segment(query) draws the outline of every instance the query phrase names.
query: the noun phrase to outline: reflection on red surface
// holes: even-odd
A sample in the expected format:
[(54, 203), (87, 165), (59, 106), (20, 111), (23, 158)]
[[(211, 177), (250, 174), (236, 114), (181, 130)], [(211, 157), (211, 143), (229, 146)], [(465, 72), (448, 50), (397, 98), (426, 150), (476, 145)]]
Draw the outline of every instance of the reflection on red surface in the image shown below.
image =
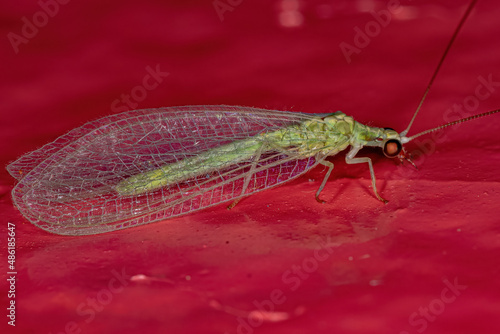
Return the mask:
[[(390, 201), (384, 206), (373, 195), (366, 165), (345, 166), (343, 153), (331, 159), (336, 167), (322, 197), (328, 202), (320, 206), (313, 197), (326, 170), (320, 167), (289, 184), (245, 199), (229, 212), (222, 206), (179, 218), (113, 233), (84, 237), (62, 237), (46, 233), (27, 222), (13, 207), (9, 194), (15, 181), (4, 170), (0, 171), (1, 188), (2, 235), (6, 235), (8, 221), (16, 225), (16, 328), (2, 322), (11, 333), (136, 333), (276, 333), (497, 333), (499, 224), (497, 219), (500, 152), (497, 115), (446, 131), (439, 137), (423, 137), (405, 146), (413, 154), (419, 170), (399, 165), (373, 149), (362, 152), (373, 159), (380, 194)], [(327, 2), (263, 1), (115, 2), (45, 2), (2, 4), (2, 98), (0, 139), (3, 165), (86, 122), (117, 111), (115, 107), (139, 108), (202, 104), (232, 104), (293, 111), (326, 112), (341, 110), (368, 125), (404, 130), (457, 23), (468, 4), (464, 1), (402, 1), (385, 27), (378, 20), (391, 1), (345, 1)], [(471, 113), (500, 108), (498, 54), (498, 8), (492, 0), (480, 0), (454, 45), (413, 128), (412, 134)], [(158, 68), (165, 74), (155, 87), (145, 80), (148, 68)], [(357, 48), (348, 63), (340, 43)]]

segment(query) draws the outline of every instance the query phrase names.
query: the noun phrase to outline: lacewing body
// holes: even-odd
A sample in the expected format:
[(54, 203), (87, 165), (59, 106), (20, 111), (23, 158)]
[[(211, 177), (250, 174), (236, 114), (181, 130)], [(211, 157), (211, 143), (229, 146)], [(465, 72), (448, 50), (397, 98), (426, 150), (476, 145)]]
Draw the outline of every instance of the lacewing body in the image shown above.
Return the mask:
[[(41, 228), (53, 233), (71, 235), (96, 234), (161, 220), (237, 199), (293, 179), (322, 162), (326, 156), (335, 154), (353, 144), (353, 139), (367, 143), (368, 136), (379, 137), (397, 133), (393, 131), (367, 127), (340, 113), (317, 115), (228, 106), (189, 106), (184, 107), (137, 110), (103, 118), (73, 130), (41, 148), (22, 157), (8, 166), (8, 171), (20, 181), (12, 191), (14, 203), (24, 216)], [(360, 137), (352, 136), (355, 131)]]

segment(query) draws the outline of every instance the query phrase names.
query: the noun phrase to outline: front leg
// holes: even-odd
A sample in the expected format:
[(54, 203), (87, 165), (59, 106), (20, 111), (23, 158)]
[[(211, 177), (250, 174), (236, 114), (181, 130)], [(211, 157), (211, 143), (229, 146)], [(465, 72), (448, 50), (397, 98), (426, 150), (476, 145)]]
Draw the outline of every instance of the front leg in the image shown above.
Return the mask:
[(372, 186), (375, 194), (377, 198), (381, 201), (385, 203), (388, 203), (388, 201), (381, 197), (378, 193), (376, 186), (376, 180), (372, 163), (370, 158), (368, 157), (363, 157), (355, 158), (355, 157), (358, 152), (362, 147), (353, 146), (346, 156), (345, 160), (347, 164), (351, 164), (368, 163), (369, 168), (372, 182)]

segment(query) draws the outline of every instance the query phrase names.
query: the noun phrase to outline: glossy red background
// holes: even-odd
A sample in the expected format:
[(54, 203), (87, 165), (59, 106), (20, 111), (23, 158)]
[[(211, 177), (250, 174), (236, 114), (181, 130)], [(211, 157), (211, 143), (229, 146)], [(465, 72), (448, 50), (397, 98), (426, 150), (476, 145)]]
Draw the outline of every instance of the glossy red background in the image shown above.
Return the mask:
[[(376, 151), (362, 151), (373, 159), (381, 194), (391, 202), (384, 206), (372, 196), (367, 165), (345, 166), (343, 154), (331, 159), (336, 168), (323, 194), (326, 204), (317, 204), (313, 197), (325, 172), (322, 166), (287, 185), (249, 197), (228, 212), (224, 205), (176, 219), (98, 236), (70, 237), (51, 235), (28, 223), (11, 204), (10, 192), (15, 183), (4, 169), (0, 169), (2, 250), (6, 247), (7, 221), (16, 224), (17, 259), (17, 327), (7, 327), (8, 333), (136, 333), (485, 333), (498, 333), (500, 308), (499, 271), (500, 228), (498, 217), (500, 153), (498, 115), (446, 132), (446, 140), (435, 145), (417, 160), (418, 171), (388, 160)], [(404, 7), (348, 64), (338, 45), (343, 42), (354, 44), (355, 29), (375, 20), (368, 10), (386, 10), (387, 1), (302, 1), (296, 13), (294, 1), (234, 1), (221, 22), (211, 0), (181, 1), (104, 1), (67, 2), (16, 54), (7, 33), (21, 34), (23, 16), (31, 20), (41, 9), (35, 0), (1, 4), (1, 81), (0, 162), (1, 166), (90, 120), (113, 113), (112, 102), (142, 83), (148, 65), (170, 73), (136, 108), (202, 104), (232, 104), (293, 111), (318, 112), (343, 111), (366, 124), (404, 130), (466, 5), (467, 1), (402, 1)], [(454, 45), (411, 133), (443, 123), (448, 109), (473, 97), (480, 76), (500, 81), (499, 8), (494, 0), (480, 0)], [(279, 290), (283, 292), (263, 323), (247, 316)], [(474, 112), (500, 108), (499, 86)], [(468, 287), (452, 295), (444, 280)], [(426, 319), (417, 313), (429, 306), (436, 314)], [(7, 286), (2, 279), (2, 308), (5, 312)], [(419, 142), (406, 145), (418, 156)], [(124, 273), (123, 281), (114, 280), (116, 272)], [(326, 241), (330, 251), (317, 251)], [(97, 306), (92, 308), (90, 300), (97, 298)], [(302, 273), (291, 273), (295, 265)]]

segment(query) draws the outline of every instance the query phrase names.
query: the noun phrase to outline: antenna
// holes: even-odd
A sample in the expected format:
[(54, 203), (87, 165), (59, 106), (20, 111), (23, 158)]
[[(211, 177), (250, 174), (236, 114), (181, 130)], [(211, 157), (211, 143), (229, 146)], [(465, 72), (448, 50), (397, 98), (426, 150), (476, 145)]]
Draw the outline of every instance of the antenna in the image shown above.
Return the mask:
[(416, 138), (429, 133), (437, 131), (441, 129), (461, 123), (484, 117), (500, 112), (500, 109), (499, 109), (491, 111), (482, 113), (474, 115), (454, 121), (441, 125), (432, 129), (426, 130), (410, 137), (404, 137), (405, 139), (402, 138), (402, 142), (406, 143)]
[(437, 67), (432, 76), (428, 85), (418, 106), (408, 126), (405, 130), (401, 132), (401, 136), (406, 136), (410, 129), (423, 103), (426, 98), (435, 79), (450, 49), (463, 25), (474, 7), (477, 1), (478, 0), (472, 0), (463, 16), (458, 25), (439, 62)]

